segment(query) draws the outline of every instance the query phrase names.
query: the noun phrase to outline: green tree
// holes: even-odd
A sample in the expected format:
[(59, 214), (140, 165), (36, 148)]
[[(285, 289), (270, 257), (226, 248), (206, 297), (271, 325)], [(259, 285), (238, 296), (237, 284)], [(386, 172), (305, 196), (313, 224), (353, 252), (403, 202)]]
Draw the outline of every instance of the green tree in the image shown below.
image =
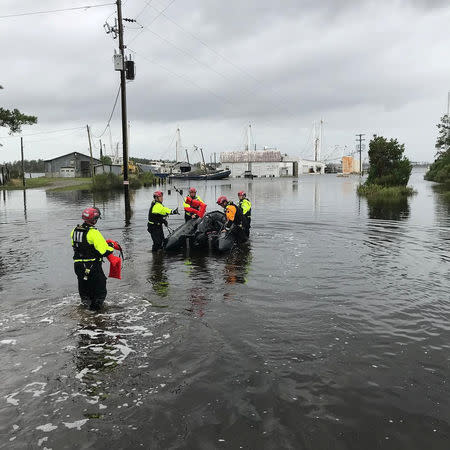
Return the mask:
[(369, 162), (370, 166), (366, 185), (374, 184), (382, 186), (406, 186), (409, 180), (412, 168), (409, 159), (403, 156), (405, 149), (404, 144), (399, 144), (396, 139), (392, 139), (388, 140), (381, 136), (374, 135), (369, 144)]
[(0, 107), (0, 127), (7, 127), (11, 130), (9, 132), (10, 134), (22, 131), (21, 130), (21, 125), (31, 125), (37, 123), (37, 117), (23, 114), (17, 109), (10, 110), (6, 109)]
[(102, 164), (106, 164), (108, 165), (112, 164), (112, 161), (110, 157), (106, 155), (105, 155), (101, 157), (100, 160)]
[(437, 124), (438, 131), (438, 135), (435, 147), (437, 151), (435, 160), (425, 175), (425, 180), (434, 181), (440, 183), (445, 183), (450, 185), (450, 133), (449, 129), (450, 125), (446, 114), (441, 119), (441, 123)]

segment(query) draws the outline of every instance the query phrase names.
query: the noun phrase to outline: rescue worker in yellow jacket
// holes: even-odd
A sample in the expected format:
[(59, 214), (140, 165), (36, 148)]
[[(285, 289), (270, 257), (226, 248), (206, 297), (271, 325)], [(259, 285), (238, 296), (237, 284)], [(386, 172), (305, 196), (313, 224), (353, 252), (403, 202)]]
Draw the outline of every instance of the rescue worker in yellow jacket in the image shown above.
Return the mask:
[(166, 218), (168, 215), (179, 214), (178, 208), (172, 209), (167, 208), (162, 204), (163, 200), (163, 195), (162, 191), (155, 191), (153, 195), (154, 199), (149, 209), (147, 230), (151, 235), (153, 241), (152, 252), (156, 251), (163, 248), (164, 239), (163, 224), (167, 225), (167, 220)]
[(239, 206), (243, 214), (244, 221), (243, 222), (243, 228), (248, 238), (249, 236), (251, 224), (251, 209), (252, 205), (250, 201), (246, 198), (246, 194), (245, 191), (239, 191), (238, 194), (239, 202)]
[[(203, 200), (197, 194), (196, 188), (194, 187), (190, 187), (189, 190), (189, 197), (194, 200), (197, 200), (203, 203)], [(185, 222), (197, 217), (194, 213), (185, 210)], [(192, 208), (190, 204), (186, 202), (188, 200), (187, 196), (184, 200), (183, 205), (184, 208)]]
[(228, 231), (232, 232), (236, 237), (239, 242), (243, 242), (247, 240), (247, 237), (243, 228), (243, 220), (244, 222), (243, 214), (240, 208), (232, 202), (228, 200), (226, 196), (220, 196), (217, 201), (217, 204), (224, 208), (227, 221), (225, 224), (225, 227), (223, 231), (227, 232)]
[(83, 210), (82, 214), (83, 224), (77, 226), (72, 230), (71, 235), (72, 246), (74, 251), (74, 270), (78, 279), (78, 288), (80, 297), (83, 304), (93, 310), (99, 309), (102, 305), (107, 295), (106, 282), (107, 277), (105, 275), (102, 268), (103, 257), (107, 257), (112, 264), (117, 257), (113, 255), (114, 248), (108, 245), (108, 244), (100, 232), (95, 226), (101, 215), (99, 209), (95, 207), (90, 207)]

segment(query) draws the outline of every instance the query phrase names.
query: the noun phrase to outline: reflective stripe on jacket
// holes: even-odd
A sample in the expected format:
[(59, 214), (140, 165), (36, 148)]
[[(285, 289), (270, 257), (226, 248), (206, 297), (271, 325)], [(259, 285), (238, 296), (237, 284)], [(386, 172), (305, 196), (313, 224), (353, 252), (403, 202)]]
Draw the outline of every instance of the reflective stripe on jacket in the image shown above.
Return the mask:
[(172, 210), (163, 206), (161, 202), (153, 201), (150, 208), (148, 218), (148, 223), (152, 225), (162, 225), (164, 222), (164, 218), (172, 212)]
[(72, 230), (71, 235), (72, 246), (74, 250), (74, 257), (73, 255), (74, 262), (101, 261), (103, 256), (107, 256), (112, 253), (114, 249), (108, 245), (99, 230), (85, 223), (81, 225), (78, 225)]

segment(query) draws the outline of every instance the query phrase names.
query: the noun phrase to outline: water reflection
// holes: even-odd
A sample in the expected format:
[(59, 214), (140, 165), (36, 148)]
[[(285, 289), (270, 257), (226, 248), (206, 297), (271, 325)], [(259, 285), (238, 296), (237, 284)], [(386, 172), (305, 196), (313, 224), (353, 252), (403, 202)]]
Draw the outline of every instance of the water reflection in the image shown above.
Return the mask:
[(235, 248), (230, 254), (227, 258), (224, 269), (224, 279), (225, 283), (230, 284), (245, 284), (247, 281), (247, 276), (249, 272), (252, 259), (251, 255), (251, 251), (250, 244), (248, 243), (239, 248), (240, 249)]
[(76, 378), (82, 382), (87, 395), (94, 398), (96, 402), (105, 398), (109, 395), (105, 390), (106, 386), (100, 381), (102, 378), (101, 372), (108, 371), (117, 366), (118, 354), (118, 347), (121, 341), (120, 335), (109, 331), (113, 325), (118, 325), (111, 322), (111, 318), (103, 314), (93, 314), (79, 308), (80, 312), (80, 318), (77, 332), (78, 336), (75, 365), (77, 370)]
[(373, 219), (392, 220), (398, 221), (402, 220), (406, 220), (410, 214), (410, 210), (409, 203), (407, 198), (402, 198), (396, 201), (388, 200), (390, 201), (382, 200), (375, 200), (367, 199), (368, 209), (369, 218)]
[(197, 316), (202, 317), (205, 313), (205, 308), (209, 301), (208, 293), (209, 287), (214, 281), (214, 279), (209, 269), (207, 255), (203, 254), (195, 254), (185, 261), (185, 263), (188, 267), (189, 285), (189, 291), (188, 289), (190, 306), (185, 310)]
[(167, 270), (165, 262), (165, 255), (163, 251), (159, 251), (152, 254), (152, 259), (150, 267), (150, 273), (147, 281), (151, 284), (154, 291), (159, 297), (167, 297), (169, 292), (169, 280), (167, 274)]
[(23, 189), (23, 196), (24, 212), (24, 217), (26, 223), (27, 221), (27, 204), (26, 193), (26, 189)]

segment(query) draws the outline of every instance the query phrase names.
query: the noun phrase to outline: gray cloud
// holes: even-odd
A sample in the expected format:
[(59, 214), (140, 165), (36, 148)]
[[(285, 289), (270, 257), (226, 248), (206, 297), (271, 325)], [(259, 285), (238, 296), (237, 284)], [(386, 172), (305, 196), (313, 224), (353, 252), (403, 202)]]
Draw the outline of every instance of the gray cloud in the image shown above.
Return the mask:
[[(407, 143), (412, 159), (430, 159), (434, 153), (435, 127), (445, 108), (450, 63), (447, 54), (450, 7), (446, 1), (407, 0), (390, 2), (325, 0), (321, 2), (289, 0), (277, 3), (261, 0), (219, 2), (194, 0), (187, 2), (174, 1), (165, 13), (171, 21), (162, 15), (150, 25), (150, 31), (139, 32), (134, 24), (127, 24), (126, 41), (136, 53), (137, 79), (128, 84), (128, 114), (133, 130), (134, 154), (147, 154), (149, 145), (155, 154), (161, 153), (165, 137), (181, 123), (190, 128), (186, 138), (217, 152), (233, 144), (247, 122), (254, 123), (262, 145), (277, 145), (292, 153), (299, 152), (313, 121), (325, 117), (328, 145), (352, 145), (355, 132), (390, 134)], [(104, 33), (103, 24), (114, 11), (114, 7), (0, 20), (0, 39), (5, 45), (0, 83), (5, 89), (0, 92), (1, 106), (16, 107), (39, 118), (39, 125), (27, 128), (24, 132), (51, 130), (90, 123), (98, 131), (102, 130), (111, 111), (119, 81), (118, 72), (113, 71), (112, 54), (119, 43)], [(79, 6), (79, 0), (47, 1), (45, 7), (31, 1), (3, 2), (2, 14)], [(139, 24), (148, 25), (169, 2), (151, 2), (138, 18)], [(54, 138), (54, 144), (35, 145), (34, 150), (46, 157), (68, 143)], [(125, 3), (124, 17), (133, 17), (144, 9), (144, 0)], [(120, 139), (119, 104), (112, 123), (114, 140)], [(85, 135), (71, 137), (70, 146), (85, 147)], [(7, 138), (1, 151), (7, 160), (16, 150), (9, 150)], [(7, 132), (0, 129), (0, 140)], [(113, 24), (114, 15), (107, 20)]]

